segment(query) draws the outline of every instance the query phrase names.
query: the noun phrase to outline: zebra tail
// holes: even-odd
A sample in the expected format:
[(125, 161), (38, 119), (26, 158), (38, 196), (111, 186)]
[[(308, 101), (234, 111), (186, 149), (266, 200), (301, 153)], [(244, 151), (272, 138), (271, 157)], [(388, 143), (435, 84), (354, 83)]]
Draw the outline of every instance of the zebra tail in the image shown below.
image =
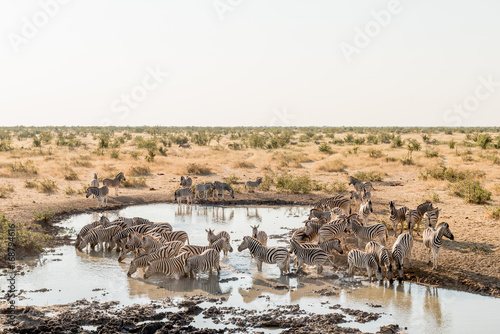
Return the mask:
[(189, 236), (187, 236), (187, 244), (190, 245)]

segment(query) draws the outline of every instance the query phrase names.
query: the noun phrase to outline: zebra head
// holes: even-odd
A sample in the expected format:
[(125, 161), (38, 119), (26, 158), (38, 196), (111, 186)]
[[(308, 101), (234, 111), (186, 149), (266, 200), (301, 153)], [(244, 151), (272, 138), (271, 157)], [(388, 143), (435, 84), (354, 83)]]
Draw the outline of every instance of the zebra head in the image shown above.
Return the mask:
[(377, 269), (375, 273), (377, 280), (381, 281), (383, 280), (382, 271), (381, 267), (377, 265)]
[(95, 187), (90, 187), (88, 188), (87, 189), (86, 198), (90, 197), (91, 195), (95, 195), (95, 191), (99, 188)]
[(454, 240), (454, 236), (451, 231), (448, 223), (442, 222), (444, 223), (439, 224), (438, 229), (443, 229), (443, 236), (444, 236), (450, 239), (450, 240)]
[(252, 225), (250, 226), (252, 229), (252, 237), (256, 238), (257, 237), (258, 229), (260, 225)]
[(339, 254), (343, 254), (343, 251), (341, 243), (339, 239), (337, 238), (327, 241), (329, 247), (330, 245), (332, 249), (336, 250)]
[(117, 175), (116, 179), (117, 178), (120, 182), (121, 180), (126, 181), (125, 177), (123, 172), (121, 172)]
[(227, 252), (233, 252), (233, 249), (228, 239), (224, 237), (222, 237), (221, 240), (222, 246), (222, 250), (226, 251)]
[(185, 183), (185, 179), (184, 176), (181, 176), (180, 180), (180, 184), (182, 187)]
[(249, 239), (250, 237), (249, 236), (245, 236), (243, 239), (242, 243), (240, 244), (238, 248), (238, 252), (240, 252), (248, 248), (249, 246), (248, 238)]
[(368, 202), (368, 207), (371, 213), (372, 212), (373, 214), (372, 202), (370, 199)]
[(104, 215), (100, 217), (99, 222), (99, 223), (105, 227), (107, 227), (108, 226), (110, 222), (108, 218)]

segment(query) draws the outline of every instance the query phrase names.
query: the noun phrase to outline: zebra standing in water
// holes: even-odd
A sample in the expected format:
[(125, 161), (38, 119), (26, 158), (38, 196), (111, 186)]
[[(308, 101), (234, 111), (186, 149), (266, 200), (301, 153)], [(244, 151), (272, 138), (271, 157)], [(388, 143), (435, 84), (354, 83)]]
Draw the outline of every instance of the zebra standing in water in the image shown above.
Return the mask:
[(186, 200), (186, 204), (192, 204), (192, 189), (190, 188), (183, 188), (175, 191), (174, 196), (174, 200), (177, 201), (178, 204), (182, 204), (183, 199), (185, 198)]
[(120, 185), (120, 181), (122, 180), (126, 181), (125, 177), (123, 172), (121, 172), (113, 179), (107, 178), (103, 179), (103, 185), (108, 187), (111, 188), (115, 188), (115, 196), (118, 196), (118, 188)]
[(185, 188), (191, 187), (192, 185), (192, 179), (190, 177), (184, 178), (184, 176), (181, 176), (180, 182), (180, 186), (184, 187)]
[(392, 256), (388, 249), (379, 243), (375, 241), (371, 241), (366, 244), (365, 248), (365, 252), (371, 254), (375, 258), (377, 262), (380, 267), (384, 266), (386, 270), (386, 276), (390, 283), (393, 283), (393, 273)]
[(178, 255), (180, 249), (185, 243), (178, 241), (173, 241), (175, 242), (170, 242), (161, 247), (160, 249), (154, 252), (149, 254), (142, 248), (138, 249), (138, 256), (131, 261), (129, 269), (127, 273), (129, 277), (136, 272), (138, 268), (143, 267), (147, 267), (148, 263), (154, 260), (162, 258), (172, 258)]
[(354, 249), (348, 252), (348, 263), (349, 267), (348, 271), (349, 275), (353, 275), (354, 268), (366, 269), (368, 274), (369, 280), (371, 281), (372, 270), (373, 272), (374, 270), (377, 280), (382, 280), (381, 267), (377, 263), (373, 255), (359, 250), (358, 249)]
[(188, 257), (185, 262), (184, 269), (185, 274), (190, 274), (191, 277), (194, 277), (199, 272), (209, 271), (209, 275), (213, 274), (212, 273), (212, 268), (215, 268), (217, 272), (217, 275), (220, 275), (220, 254), (218, 250), (212, 249), (207, 249), (202, 253), (198, 255), (193, 255)]
[(253, 188), (255, 193), (257, 190), (257, 189), (262, 182), (262, 177), (258, 177), (256, 181), (247, 181), (245, 185), (246, 185), (246, 190), (248, 194), (250, 188)]
[(413, 237), (407, 233), (403, 233), (399, 235), (392, 248), (392, 256), (394, 260), (398, 276), (398, 280), (401, 284), (403, 278), (404, 259), (408, 259), (409, 264), (411, 267), (411, 256), (413, 244)]
[(92, 195), (94, 195), (97, 201), (97, 208), (99, 208), (99, 199), (101, 202), (101, 206), (105, 207), (104, 206), (104, 200), (106, 203), (106, 207), (108, 198), (109, 190), (107, 186), (104, 186), (100, 188), (95, 187), (91, 187), (87, 188), (86, 198), (87, 198)]
[(259, 231), (258, 229), (260, 225), (254, 225), (256, 226), (251, 226), (252, 228), (252, 237), (255, 238), (260, 241), (263, 246), (267, 246), (267, 243), (268, 237), (265, 231)]
[(392, 200), (389, 204), (390, 208), (390, 216), (389, 218), (392, 223), (392, 225), (394, 232), (394, 236), (398, 235), (397, 234), (397, 228), (398, 224), (401, 224), (401, 232), (399, 233), (403, 233), (404, 223), (406, 220), (406, 214), (408, 210), (406, 206), (396, 209), (393, 201)]
[(99, 187), (99, 183), (97, 173), (94, 173), (94, 179), (91, 181), (90, 186), (93, 187)]
[(209, 249), (215, 249), (219, 254), (222, 250), (226, 255), (228, 251), (229, 252), (233, 252), (233, 249), (228, 239), (224, 237), (222, 237), (214, 242), (208, 246), (188, 245), (184, 245), (180, 248), (179, 253), (186, 252), (190, 253), (192, 255), (198, 255)]
[(363, 202), (360, 206), (359, 213), (359, 217), (362, 219), (363, 225), (366, 225), (368, 222), (370, 214), (373, 213), (372, 201), (370, 200), (366, 201), (368, 202)]
[(264, 262), (270, 264), (277, 264), (280, 270), (281, 275), (289, 271), (290, 261), (290, 256), (288, 250), (284, 247), (279, 246), (269, 247), (264, 246), (256, 239), (249, 236), (245, 236), (242, 242), (238, 248), (239, 253), (247, 248), (257, 263), (257, 267), (258, 271), (262, 271), (262, 263)]
[(454, 240), (454, 237), (449, 227), (448, 223), (443, 222), (438, 225), (436, 230), (431, 225), (425, 229), (423, 233), (423, 242), (427, 250), (427, 264), (430, 265), (430, 254), (432, 250), (433, 256), (433, 269), (437, 269), (438, 265), (438, 259), (440, 251), (442, 245), (442, 241), (443, 235), (451, 240)]
[(228, 191), (232, 199), (233, 198), (234, 200), (234, 192), (232, 188), (227, 184), (222, 182), (216, 181), (212, 184), (214, 184), (213, 198), (216, 197), (218, 198), (219, 194), (219, 190), (222, 194), (222, 199), (224, 202), (224, 194), (226, 190)]
[(316, 209), (320, 209), (324, 211), (329, 211), (336, 207), (340, 208), (343, 212), (346, 215), (350, 214), (351, 208), (351, 200), (341, 195), (336, 195), (336, 196), (329, 198), (322, 199), (317, 202), (316, 203), (314, 207)]
[(186, 253), (182, 253), (174, 258), (161, 258), (151, 261), (149, 266), (144, 274), (144, 279), (147, 279), (157, 272), (163, 273), (168, 276), (174, 276), (177, 281), (182, 273), (184, 275), (184, 267), (187, 257), (190, 255)]
[(365, 240), (370, 241), (368, 240), (373, 240), (378, 237), (380, 241), (385, 246), (388, 236), (388, 232), (386, 227), (382, 224), (376, 224), (368, 226), (362, 226), (357, 220), (350, 218), (347, 223), (345, 228), (345, 232), (352, 230), (354, 234), (358, 241), (358, 247), (361, 248), (361, 242)]
[(208, 192), (210, 189), (214, 189), (214, 187), (213, 183), (209, 183), (205, 184), (196, 184), (195, 189), (196, 190), (195, 195), (195, 199), (200, 197), (199, 194), (201, 191), (202, 193), (203, 191), (205, 200), (206, 200), (208, 196)]
[(339, 219), (337, 223), (334, 222), (330, 224), (327, 224), (321, 227), (318, 232), (318, 243), (320, 244), (324, 242), (328, 241), (332, 239), (339, 238), (347, 251), (346, 234), (346, 229), (348, 222), (349, 218), (342, 218), (344, 219)]
[(298, 263), (298, 271), (302, 269), (303, 264), (312, 265), (316, 265), (317, 269), (317, 274), (321, 274), (323, 270), (323, 266), (327, 260), (331, 262), (327, 253), (323, 249), (319, 248), (305, 248), (300, 245), (295, 239), (291, 239), (290, 246), (291, 244), (291, 250), (295, 255), (297, 259)]

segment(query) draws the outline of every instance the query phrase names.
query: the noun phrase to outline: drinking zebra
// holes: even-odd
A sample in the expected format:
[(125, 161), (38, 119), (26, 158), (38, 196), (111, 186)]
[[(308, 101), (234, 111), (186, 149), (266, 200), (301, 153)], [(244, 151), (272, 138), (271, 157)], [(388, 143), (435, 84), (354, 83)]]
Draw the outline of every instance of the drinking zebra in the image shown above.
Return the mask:
[(256, 181), (247, 181), (245, 185), (246, 185), (246, 191), (248, 194), (249, 190), (250, 189), (254, 188), (254, 192), (256, 192), (259, 186), (262, 182), (262, 177), (258, 177)]
[(371, 281), (372, 270), (375, 273), (377, 280), (382, 280), (381, 267), (377, 263), (373, 255), (359, 250), (358, 249), (354, 249), (348, 252), (348, 265), (349, 267), (348, 272), (351, 276), (353, 274), (354, 268), (366, 269), (367, 271), (369, 280)]
[(234, 192), (232, 188), (227, 184), (222, 182), (216, 181), (212, 184), (214, 184), (213, 198), (216, 197), (218, 198), (219, 194), (219, 190), (222, 194), (222, 199), (224, 202), (224, 197), (225, 191), (228, 191), (232, 199), (233, 198), (234, 200)]
[(145, 225), (137, 225), (125, 228), (120, 231), (114, 235), (112, 239), (113, 243), (117, 245), (117, 251), (118, 251), (123, 247), (124, 241), (123, 239), (127, 237), (131, 232), (137, 232), (141, 234), (144, 234), (148, 232), (152, 229), (152, 226), (147, 224), (143, 224)]
[(259, 231), (258, 229), (260, 225), (254, 225), (256, 226), (251, 226), (252, 230), (252, 237), (255, 238), (260, 241), (263, 246), (267, 246), (267, 243), (268, 237), (265, 231)]
[(368, 202), (363, 202), (360, 206), (359, 212), (359, 216), (362, 220), (363, 221), (363, 225), (366, 225), (368, 222), (370, 214), (373, 213), (372, 201), (370, 200), (366, 201)]
[(306, 231), (306, 227), (305, 226), (297, 229), (293, 232), (291, 238), (295, 239), (297, 242), (302, 243), (312, 242), (316, 237), (317, 236), (306, 234), (305, 229)]
[(256, 239), (249, 236), (245, 236), (242, 242), (238, 248), (239, 253), (240, 252), (246, 249), (249, 249), (250, 253), (257, 263), (257, 267), (258, 271), (262, 271), (262, 263), (264, 262), (270, 264), (277, 264), (280, 270), (281, 275), (289, 271), (290, 260), (290, 256), (287, 249), (284, 247), (279, 246), (269, 247), (264, 246)]
[(178, 204), (181, 204), (184, 198), (186, 199), (186, 204), (192, 204), (192, 189), (190, 188), (183, 188), (175, 191), (174, 196), (174, 200), (177, 201)]
[(208, 192), (210, 189), (214, 189), (214, 187), (213, 183), (209, 183), (205, 184), (196, 184), (195, 187), (196, 192), (195, 193), (195, 199), (200, 197), (198, 193), (202, 192), (204, 193), (204, 197), (206, 200), (208, 196)]
[(320, 244), (333, 239), (339, 238), (341, 241), (347, 251), (346, 235), (346, 229), (349, 217), (348, 218), (340, 219), (329, 224), (322, 226), (318, 232), (318, 243)]
[(151, 261), (149, 266), (144, 274), (144, 279), (148, 279), (150, 277), (155, 273), (162, 273), (168, 276), (174, 276), (177, 281), (180, 278), (181, 274), (184, 274), (184, 267), (186, 259), (189, 255), (186, 253), (182, 253), (174, 258), (161, 258)]
[(92, 195), (94, 195), (97, 201), (97, 208), (99, 208), (99, 201), (101, 201), (101, 206), (104, 207), (104, 202), (105, 202), (107, 207), (107, 202), (109, 191), (108, 187), (106, 185), (100, 188), (95, 187), (91, 187), (87, 188), (86, 198), (87, 198)]
[(155, 251), (159, 250), (163, 245), (162, 241), (154, 235), (149, 234), (143, 235), (136, 232), (132, 232), (128, 235), (126, 244), (122, 249), (118, 258), (118, 262), (122, 262), (128, 252), (133, 251), (135, 252), (138, 248), (143, 248), (146, 253), (148, 254)]
[(301, 270), (305, 272), (302, 268), (303, 264), (311, 265), (315, 265), (317, 270), (317, 274), (321, 274), (323, 270), (323, 266), (327, 260), (328, 261), (333, 264), (329, 258), (328, 254), (324, 250), (320, 248), (306, 248), (301, 246), (295, 239), (291, 239), (290, 246), (291, 244), (291, 251), (295, 254), (298, 264), (298, 270)]
[(192, 255), (198, 255), (209, 249), (215, 249), (219, 254), (222, 250), (226, 255), (228, 251), (229, 252), (233, 252), (233, 249), (228, 239), (224, 237), (222, 237), (211, 244), (207, 246), (189, 245), (183, 245), (179, 251), (179, 253), (186, 252)]
[(120, 185), (120, 181), (122, 180), (126, 181), (125, 177), (123, 172), (121, 172), (113, 179), (107, 178), (103, 179), (103, 185), (108, 187), (111, 188), (115, 188), (115, 196), (118, 196), (118, 188)]
[[(189, 239), (188, 234), (184, 231), (176, 230), (178, 231), (164, 231), (156, 230), (155, 233), (159, 235), (159, 236), (163, 243), (174, 241), (180, 241), (189, 244)], [(149, 231), (150, 234), (153, 231)]]
[(99, 187), (99, 183), (97, 173), (94, 173), (94, 179), (91, 181), (90, 186), (93, 187), (97, 187), (97, 188)]
[(365, 247), (365, 252), (371, 254), (375, 259), (380, 267), (385, 267), (386, 273), (386, 277), (391, 284), (393, 281), (393, 271), (392, 256), (388, 249), (379, 243), (375, 241), (369, 241)]
[(310, 213), (308, 219), (317, 218), (325, 218), (327, 222), (331, 221), (332, 219), (332, 213), (329, 211), (325, 211), (313, 208), (313, 209), (310, 210)]
[(403, 233), (404, 223), (406, 220), (406, 214), (408, 210), (409, 209), (405, 206), (401, 207), (397, 209), (396, 208), (393, 201), (392, 200), (389, 204), (390, 208), (390, 215), (389, 219), (392, 223), (392, 225), (394, 232), (394, 236), (398, 235), (397, 234), (397, 228), (398, 224), (401, 224), (401, 232), (399, 233)]
[(361, 248), (361, 241), (369, 241), (378, 238), (384, 246), (388, 237), (388, 232), (386, 227), (382, 224), (376, 224), (368, 226), (363, 226), (355, 219), (351, 218), (347, 220), (347, 224), (345, 229), (345, 233), (346, 232), (351, 229), (358, 241), (358, 247)]
[(437, 269), (438, 265), (438, 259), (440, 251), (442, 244), (442, 240), (443, 236), (449, 238), (450, 240), (454, 240), (454, 237), (449, 227), (449, 224), (445, 222), (438, 224), (437, 229), (434, 229), (431, 225), (425, 229), (423, 233), (423, 242), (427, 250), (427, 264), (430, 265), (430, 256), (431, 250), (433, 255), (433, 269)]
[(398, 281), (401, 283), (403, 279), (404, 260), (408, 259), (409, 264), (411, 267), (411, 256), (413, 244), (413, 237), (407, 233), (403, 233), (399, 235), (392, 248), (392, 256), (394, 260), (398, 276)]
[(180, 186), (184, 188), (187, 188), (192, 186), (192, 181), (191, 177), (184, 178), (184, 176), (181, 176), (180, 182)]
[(95, 228), (89, 231), (82, 239), (77, 249), (81, 251), (89, 245), (94, 251), (95, 245), (100, 245), (99, 249), (104, 252), (105, 244), (108, 243), (108, 250), (110, 250), (115, 246), (111, 238), (122, 229), (118, 226), (113, 225), (105, 228)]
[(173, 241), (175, 242), (170, 242), (161, 247), (160, 249), (148, 255), (144, 249), (139, 249), (138, 252), (140, 255), (131, 261), (127, 275), (129, 277), (136, 272), (138, 268), (145, 267), (149, 264), (148, 263), (154, 260), (162, 258), (172, 258), (178, 255), (180, 249), (185, 243), (178, 241)]
[(91, 223), (87, 224), (83, 227), (82, 228), (78, 234), (77, 234), (74, 247), (78, 248), (79, 245), (82, 239), (89, 231), (98, 226), (102, 225), (102, 224), (100, 220), (96, 220)]
[(185, 262), (184, 269), (185, 274), (189, 274), (191, 277), (195, 277), (197, 273), (207, 271), (208, 271), (211, 276), (213, 267), (217, 271), (217, 275), (220, 275), (220, 255), (218, 251), (214, 249), (207, 249), (202, 253), (198, 255), (193, 255), (187, 258)]
[(322, 199), (317, 202), (316, 203), (314, 207), (316, 209), (320, 209), (324, 211), (329, 211), (336, 207), (340, 208), (345, 215), (346, 215), (350, 214), (351, 208), (351, 204), (350, 199), (347, 198), (341, 195), (336, 195), (336, 196), (329, 198)]

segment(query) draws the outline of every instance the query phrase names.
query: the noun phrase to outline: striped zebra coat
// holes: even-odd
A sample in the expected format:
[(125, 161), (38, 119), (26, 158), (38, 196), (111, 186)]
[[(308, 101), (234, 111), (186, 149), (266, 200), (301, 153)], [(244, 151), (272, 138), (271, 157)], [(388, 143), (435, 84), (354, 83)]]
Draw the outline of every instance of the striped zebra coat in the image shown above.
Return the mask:
[(262, 177), (260, 177), (255, 181), (248, 181), (245, 183), (246, 187), (246, 192), (248, 193), (250, 189), (254, 189), (254, 191), (255, 193), (262, 182)]
[(95, 196), (97, 203), (97, 208), (99, 208), (99, 201), (101, 201), (101, 206), (104, 207), (104, 202), (105, 202), (107, 207), (107, 202), (108, 198), (109, 190), (107, 186), (104, 186), (100, 188), (95, 187), (91, 187), (87, 188), (86, 198), (87, 198), (93, 195)]
[(97, 187), (97, 188), (99, 187), (99, 183), (97, 173), (94, 173), (94, 179), (91, 181), (90, 186), (91, 187)]
[(442, 210), (438, 208), (435, 208), (424, 213), (422, 220), (423, 220), (424, 226), (429, 227), (429, 226), (433, 227), (437, 225), (438, 220), (439, 216), (439, 212)]
[(270, 247), (263, 246), (258, 240), (249, 236), (245, 236), (242, 242), (238, 248), (239, 253), (240, 252), (246, 249), (249, 249), (250, 253), (256, 261), (257, 265), (258, 271), (262, 271), (262, 263), (277, 264), (280, 270), (281, 275), (288, 272), (290, 268), (289, 267), (290, 255), (288, 251), (285, 247), (278, 246)]
[(359, 210), (359, 216), (362, 220), (363, 221), (363, 225), (365, 225), (368, 223), (369, 217), (373, 212), (372, 201), (370, 200), (366, 202), (364, 202), (362, 203)]
[(310, 213), (308, 219), (317, 218), (322, 218), (326, 219), (326, 222), (330, 222), (332, 219), (332, 215), (331, 211), (323, 211), (318, 209), (314, 209), (314, 208), (310, 210)]
[(314, 208), (323, 210), (324, 211), (330, 211), (334, 209), (336, 207), (340, 208), (345, 215), (349, 215), (351, 210), (351, 204), (350, 199), (347, 198), (341, 195), (336, 195), (336, 196), (319, 200), (315, 205)]
[(152, 226), (147, 224), (143, 224), (145, 225), (139, 225), (128, 227), (124, 229), (121, 230), (113, 236), (112, 240), (117, 246), (117, 250), (121, 249), (124, 245), (126, 241), (125, 238), (127, 238), (130, 232), (137, 232), (141, 234), (145, 234), (149, 232), (152, 228)]
[(388, 232), (386, 227), (382, 224), (376, 224), (368, 226), (363, 226), (355, 219), (350, 218), (348, 221), (345, 231), (346, 232), (351, 229), (357, 239), (358, 243), (358, 248), (361, 248), (361, 243), (364, 241), (369, 241), (378, 238), (383, 245), (385, 245), (388, 237)]
[(406, 220), (406, 214), (408, 210), (409, 209), (405, 206), (401, 207), (397, 209), (396, 208), (393, 201), (389, 202), (390, 214), (389, 220), (392, 222), (392, 227), (394, 232), (394, 236), (398, 235), (397, 234), (397, 228), (400, 223), (401, 225), (401, 229), (400, 233), (403, 233), (404, 223)]
[(376, 259), (371, 254), (361, 251), (357, 249), (354, 249), (348, 252), (348, 265), (349, 267), (348, 272), (351, 276), (353, 274), (354, 268), (366, 269), (370, 282), (371, 280), (372, 272), (376, 272), (375, 273), (377, 280), (382, 280), (381, 267), (377, 263)]
[(142, 235), (136, 232), (132, 232), (127, 236), (127, 241), (125, 245), (122, 249), (118, 258), (118, 262), (122, 262), (128, 252), (133, 251), (135, 252), (138, 248), (142, 248), (146, 253), (150, 253), (158, 250), (164, 245), (159, 238), (151, 234)]
[(113, 179), (107, 178), (103, 179), (103, 185), (108, 187), (111, 188), (115, 188), (115, 196), (118, 196), (118, 188), (120, 185), (121, 180), (127, 181), (126, 180), (123, 172), (121, 172)]
[(341, 240), (341, 241), (347, 251), (346, 234), (346, 229), (349, 218), (343, 218), (345, 219), (340, 219), (333, 222), (329, 224), (322, 226), (318, 232), (318, 243), (322, 243), (337, 238)]
[(190, 244), (188, 234), (184, 231), (162, 231), (156, 230), (155, 233), (158, 234), (162, 242), (165, 243), (175, 241), (187, 242), (188, 246)]
[(208, 195), (208, 191), (211, 189), (214, 189), (214, 187), (213, 183), (209, 183), (207, 184), (196, 184), (195, 189), (196, 190), (195, 195), (195, 199), (198, 198), (200, 198), (200, 192), (203, 192), (204, 196), (204, 199), (207, 199)]
[(82, 228), (78, 234), (77, 234), (74, 247), (78, 248), (79, 245), (83, 237), (92, 229), (98, 226), (102, 225), (100, 220), (96, 220), (91, 223), (87, 224), (83, 227)]
[[(224, 231), (219, 231), (216, 235), (215, 232), (214, 234), (215, 230), (209, 229), (204, 230), (207, 232), (207, 241), (211, 244), (217, 240), (223, 237), (226, 238), (230, 243), (230, 235), (228, 232)], [(227, 256), (227, 251), (224, 250), (224, 255)]]
[(258, 229), (260, 225), (254, 225), (256, 226), (251, 226), (252, 228), (252, 237), (255, 238), (260, 241), (263, 246), (267, 246), (268, 237), (266, 232), (261, 230), (260, 232)]
[(213, 198), (217, 197), (218, 198), (220, 191), (222, 194), (222, 199), (224, 202), (225, 192), (226, 191), (228, 191), (232, 199), (233, 198), (234, 200), (234, 192), (232, 188), (227, 184), (219, 181), (216, 181), (212, 184), (214, 184)]
[(303, 247), (293, 239), (292, 239), (290, 244), (292, 252), (295, 254), (298, 264), (298, 271), (302, 269), (303, 264), (311, 265), (315, 265), (317, 268), (317, 274), (321, 274), (323, 270), (323, 266), (327, 260), (333, 265), (329, 257), (327, 252), (320, 248), (307, 248)]
[(375, 258), (377, 262), (380, 267), (385, 267), (386, 273), (386, 277), (392, 284), (393, 280), (393, 272), (392, 255), (390, 251), (386, 247), (375, 241), (371, 241), (366, 244), (365, 248), (365, 252), (371, 254)]
[(423, 242), (427, 250), (427, 264), (430, 265), (430, 256), (431, 250), (433, 255), (433, 269), (437, 269), (438, 265), (438, 259), (442, 244), (442, 240), (443, 236), (449, 238), (450, 240), (454, 240), (454, 236), (451, 231), (448, 223), (443, 222), (438, 225), (436, 230), (432, 227), (428, 227), (424, 230), (423, 237)]
[(408, 259), (409, 264), (411, 267), (411, 256), (413, 245), (413, 237), (407, 233), (403, 233), (399, 235), (392, 248), (392, 256), (395, 262), (395, 266), (397, 271), (398, 276), (398, 280), (401, 284), (404, 276), (403, 268), (404, 270), (404, 260)]
[(192, 204), (192, 189), (190, 188), (181, 188), (183, 189), (179, 189), (174, 192), (174, 200), (179, 204), (183, 203), (183, 199), (186, 199), (186, 204)]
[(222, 237), (211, 244), (207, 246), (187, 245), (182, 246), (180, 250), (179, 251), (180, 253), (185, 252), (189, 253), (191, 255), (198, 255), (209, 249), (215, 249), (219, 254), (222, 250), (226, 254), (233, 251), (233, 249), (228, 239), (224, 237)]
[(180, 182), (180, 186), (184, 188), (190, 188), (192, 185), (192, 179), (190, 177), (184, 178), (184, 176), (181, 176)]
[(427, 203), (420, 204), (417, 208), (416, 210), (411, 210), (407, 211), (406, 215), (406, 219), (408, 226), (408, 230), (411, 235), (413, 235), (413, 230), (416, 224), (417, 226), (417, 235), (420, 235), (419, 231), (420, 229), (420, 222), (421, 222), (424, 215), (427, 211), (433, 210), (433, 205), (429, 202), (425, 202)]
[(212, 249), (207, 249), (202, 253), (198, 255), (193, 255), (187, 258), (185, 262), (184, 269), (185, 274), (189, 274), (192, 278), (193, 277), (200, 272), (204, 272), (208, 271), (210, 276), (212, 273), (212, 269), (215, 269), (217, 271), (217, 275), (220, 275), (220, 254), (218, 250)]
[(129, 277), (136, 272), (138, 268), (145, 267), (152, 261), (157, 259), (164, 258), (172, 258), (178, 255), (180, 248), (185, 244), (178, 241), (173, 241), (175, 242), (170, 242), (161, 247), (160, 249), (148, 255), (144, 249), (138, 249), (138, 255), (140, 252), (140, 255), (131, 261), (127, 275)]
[(155, 273), (162, 273), (168, 276), (174, 276), (177, 281), (184, 272), (184, 267), (186, 260), (189, 255), (186, 253), (182, 253), (174, 258), (161, 258), (151, 261), (144, 275), (144, 279), (148, 279), (150, 277)]
[(99, 228), (95, 228), (89, 231), (82, 239), (78, 247), (77, 247), (80, 252), (89, 245), (93, 250), (96, 245), (100, 245), (100, 250), (104, 250), (105, 243), (108, 243), (108, 250), (111, 250), (114, 246), (112, 241), (112, 237), (122, 229), (118, 226), (113, 226), (115, 225), (104, 228), (103, 227)]

